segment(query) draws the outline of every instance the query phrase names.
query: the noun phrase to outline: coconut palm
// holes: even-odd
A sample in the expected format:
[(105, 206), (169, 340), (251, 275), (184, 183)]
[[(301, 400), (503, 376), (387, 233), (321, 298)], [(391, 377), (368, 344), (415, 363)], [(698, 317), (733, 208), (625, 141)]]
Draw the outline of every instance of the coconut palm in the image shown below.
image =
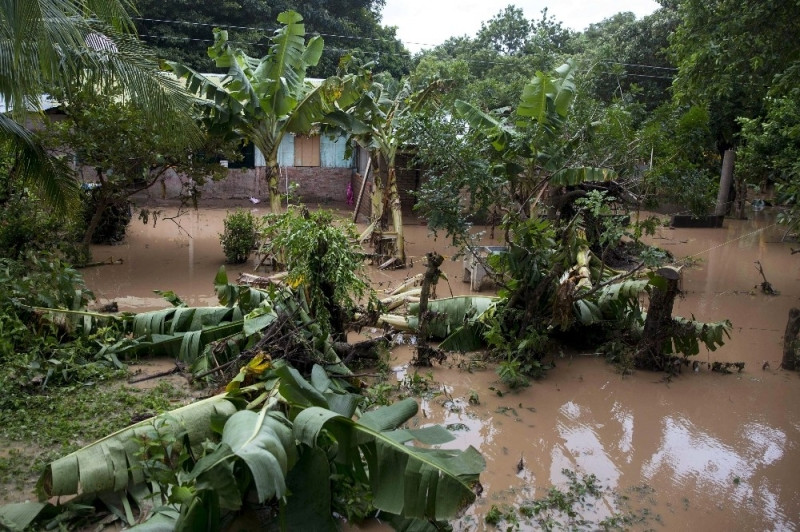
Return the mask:
[(42, 115), (44, 94), (68, 94), (77, 87), (86, 86), (101, 90), (111, 84), (118, 84), (125, 88), (126, 97), (138, 102), (155, 117), (164, 116), (167, 109), (188, 109), (190, 102), (177, 82), (159, 73), (157, 60), (137, 40), (128, 12), (133, 6), (126, 0), (1, 0), (0, 5), (0, 94), (5, 108), (0, 117), (0, 135), (11, 140), (15, 157), (14, 175), (36, 186), (44, 199), (57, 208), (64, 208), (76, 194), (76, 184), (63, 164), (48, 156), (31, 129), (32, 121)]

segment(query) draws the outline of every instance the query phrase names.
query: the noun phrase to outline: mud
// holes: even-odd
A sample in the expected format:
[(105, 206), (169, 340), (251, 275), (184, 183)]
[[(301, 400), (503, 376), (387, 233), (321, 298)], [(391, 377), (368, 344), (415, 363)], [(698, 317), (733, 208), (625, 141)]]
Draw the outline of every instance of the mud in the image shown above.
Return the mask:
[[(709, 321), (730, 318), (735, 326), (731, 338), (719, 351), (699, 354), (700, 361), (745, 361), (744, 372), (727, 375), (712, 373), (705, 366), (667, 381), (659, 374), (640, 372), (624, 377), (591, 353), (564, 354), (547, 377), (516, 393), (506, 392), (491, 366), (484, 369), (457, 358), (432, 370), (433, 390), (423, 400), (414, 424), (444, 423), (457, 430), (456, 446), (475, 445), (487, 459), (487, 469), (481, 478), (484, 494), (459, 526), (463, 529), (482, 528), (482, 517), (493, 504), (516, 504), (543, 495), (550, 484), (564, 484), (563, 467), (596, 475), (604, 485), (629, 498), (629, 505), (649, 516), (646, 522), (633, 528), (735, 530), (796, 530), (800, 525), (800, 375), (779, 370), (782, 336), (789, 307), (800, 305), (800, 258), (790, 255), (790, 244), (778, 242), (783, 234), (768, 208), (746, 221), (726, 220), (722, 229), (660, 229), (652, 241), (680, 258), (692, 256), (696, 265), (683, 271), (683, 296), (675, 305), (675, 313)], [(103, 266), (84, 271), (87, 283), (104, 302), (117, 301), (121, 310), (138, 311), (166, 306), (151, 290), (173, 290), (191, 305), (214, 304), (213, 277), (224, 259), (218, 238), (225, 209), (204, 209), (180, 221), (191, 238), (166, 221), (153, 228), (134, 223), (123, 246), (93, 248), (95, 260), (123, 258), (123, 265)], [(385, 288), (423, 270), (421, 256), (434, 249), (448, 257), (456, 254), (443, 237), (433, 241), (425, 226), (413, 221), (406, 229), (413, 268), (393, 272), (371, 271), (376, 290)], [(444, 268), (450, 283), (439, 286), (438, 296), (468, 293), (460, 261), (445, 261)], [(407, 373), (412, 347), (394, 348), (391, 359), (400, 380)], [(758, 259), (778, 296), (766, 296), (757, 289), (762, 280), (753, 263)], [(615, 503), (611, 496), (594, 510), (600, 518), (609, 514)], [(228, 268), (230, 279), (251, 266)], [(470, 395), (476, 394), (481, 404), (469, 404)], [(516, 471), (521, 457), (525, 466), (521, 472)]]

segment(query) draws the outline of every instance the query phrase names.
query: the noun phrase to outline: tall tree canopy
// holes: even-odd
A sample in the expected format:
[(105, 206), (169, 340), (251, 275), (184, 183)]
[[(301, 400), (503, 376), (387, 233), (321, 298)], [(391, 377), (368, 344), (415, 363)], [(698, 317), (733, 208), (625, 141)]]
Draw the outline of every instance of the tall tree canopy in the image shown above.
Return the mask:
[(515, 106), (524, 86), (538, 70), (549, 70), (559, 65), (567, 55), (573, 52), (573, 33), (543, 10), (540, 19), (527, 20), (522, 10), (510, 5), (482, 25), (477, 35), (473, 38), (465, 36), (451, 38), (441, 45), (420, 55), (417, 61), (416, 76), (425, 79), (441, 78), (453, 80), (453, 96), (479, 104), (485, 109)]
[(396, 38), (395, 28), (381, 26), (379, 16), (385, 0), (316, 0), (296, 1), (236, 0), (219, 3), (148, 0), (138, 0), (139, 17), (135, 18), (137, 30), (157, 51), (160, 57), (185, 64), (199, 71), (214, 72), (219, 70), (206, 53), (206, 49), (213, 44), (209, 37), (212, 27), (227, 30), (232, 44), (251, 56), (262, 57), (269, 45), (269, 38), (277, 28), (275, 21), (280, 13), (289, 10), (297, 11), (303, 16), (307, 32), (321, 34), (326, 40), (325, 52), (317, 66), (309, 72), (313, 76), (326, 77), (335, 74), (341, 59), (348, 55), (360, 56), (363, 61), (375, 61), (379, 69), (397, 76), (407, 73), (410, 62), (409, 53)]
[(675, 95), (679, 100), (701, 103), (709, 106), (712, 124), (721, 149), (732, 147), (739, 129), (737, 117), (755, 118), (764, 112), (764, 97), (774, 82), (792, 71), (797, 72), (800, 59), (800, 47), (795, 45), (800, 27), (800, 0), (682, 0), (679, 5), (680, 24), (671, 39), (671, 51), (679, 67), (679, 74), (674, 84)]

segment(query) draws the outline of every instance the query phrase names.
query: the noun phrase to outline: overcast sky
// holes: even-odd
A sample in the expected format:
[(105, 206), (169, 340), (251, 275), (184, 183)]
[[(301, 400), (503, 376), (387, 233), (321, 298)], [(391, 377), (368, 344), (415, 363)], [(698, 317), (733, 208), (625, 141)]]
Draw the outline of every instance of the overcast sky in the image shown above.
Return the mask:
[(528, 19), (540, 19), (541, 10), (546, 6), (549, 14), (573, 30), (582, 31), (591, 23), (599, 22), (619, 12), (631, 11), (639, 18), (652, 13), (661, 6), (653, 0), (560, 0), (556, 2), (544, 0), (522, 0), (503, 2), (494, 2), (489, 0), (387, 0), (383, 12), (383, 25), (398, 26), (397, 35), (412, 52), (440, 44), (449, 37), (465, 35), (473, 37), (480, 28), (481, 22), (487, 21), (510, 4), (523, 9)]

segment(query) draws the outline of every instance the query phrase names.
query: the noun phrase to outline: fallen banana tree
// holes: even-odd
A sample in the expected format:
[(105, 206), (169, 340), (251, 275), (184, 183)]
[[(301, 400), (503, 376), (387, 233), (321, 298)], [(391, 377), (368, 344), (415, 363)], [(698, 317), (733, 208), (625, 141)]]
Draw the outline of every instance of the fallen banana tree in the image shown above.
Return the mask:
[(136, 530), (221, 530), (237, 512), (258, 509), (265, 528), (278, 525), (287, 530), (337, 530), (333, 512), (345, 495), (336, 486), (357, 486), (371, 494), (371, 504), (385, 519), (421, 530), (437, 530), (432, 523), (453, 518), (476, 498), (472, 488), (485, 464), (479, 453), (471, 447), (464, 451), (408, 446), (410, 440), (437, 446), (452, 440), (453, 436), (439, 425), (407, 430), (399, 427), (417, 413), (417, 403), (409, 399), (362, 414), (357, 410), (361, 398), (341, 379), (332, 379), (322, 366), (314, 366), (309, 382), (283, 360), (273, 363), (265, 356), (251, 361), (229, 385), (227, 394), (201, 401), (127, 428), (47, 465), (37, 487), (42, 499), (68, 495), (79, 496), (62, 506), (42, 502), (0, 507), (0, 522), (13, 530), (22, 530), (34, 523), (57, 523), (59, 510), (89, 504), (105, 509), (97, 517), (107, 522), (116, 520)]
[[(647, 313), (641, 308), (640, 297), (644, 294), (658, 293), (667, 281), (656, 272), (639, 272), (640, 279), (606, 268), (607, 278), (600, 284), (592, 285), (587, 266), (580, 265), (565, 273), (559, 280), (553, 305), (558, 324), (563, 328), (551, 325), (549, 332), (564, 337), (570, 331), (579, 331), (591, 327), (600, 327), (618, 332), (623, 329), (627, 331), (629, 340), (635, 345), (643, 341)], [(497, 314), (506, 311), (509, 298), (477, 296), (461, 296), (428, 301), (432, 318), (429, 326), (432, 339), (440, 340), (439, 349), (452, 351), (467, 352), (496, 347), (498, 343), (497, 331), (501, 329)], [(705, 323), (669, 315), (668, 320), (670, 324), (658, 341), (658, 356), (666, 359), (659, 369), (667, 368), (668, 359), (679, 354), (686, 357), (698, 354), (701, 345), (712, 351), (723, 344), (730, 331), (731, 325), (727, 320)], [(404, 332), (418, 333), (418, 305), (410, 304), (408, 315), (382, 314), (378, 322)], [(589, 250), (581, 250), (581, 254), (587, 254)]]
[[(226, 393), (141, 422), (49, 464), (36, 487), (42, 501), (63, 496), (74, 497), (64, 504), (45, 502), (0, 507), (0, 524), (16, 531), (34, 524), (49, 527), (100, 507), (96, 520), (117, 521), (140, 530), (212, 530), (224, 528), (231, 516), (257, 507), (266, 527), (275, 522), (285, 529), (336, 530), (333, 511), (344, 515), (354, 493), (371, 493), (359, 515), (369, 515), (377, 511), (396, 525), (435, 530), (433, 522), (452, 518), (476, 498), (471, 488), (485, 464), (476, 450), (456, 451), (408, 446), (410, 440), (437, 446), (453, 439), (441, 426), (409, 430), (399, 428), (418, 412), (416, 402), (408, 400), (371, 412), (360, 412), (360, 385), (336, 353), (332, 339), (309, 314), (303, 291), (275, 285), (265, 289), (229, 284), (223, 268), (215, 280), (220, 307), (189, 308), (171, 292), (163, 294), (174, 306), (163, 310), (111, 317), (73, 310), (67, 315), (87, 333), (111, 319), (120, 330), (119, 340), (104, 345), (96, 356), (117, 360), (127, 356), (170, 355), (183, 360), (199, 378), (213, 374), (228, 381)], [(68, 312), (49, 308), (48, 313)]]

